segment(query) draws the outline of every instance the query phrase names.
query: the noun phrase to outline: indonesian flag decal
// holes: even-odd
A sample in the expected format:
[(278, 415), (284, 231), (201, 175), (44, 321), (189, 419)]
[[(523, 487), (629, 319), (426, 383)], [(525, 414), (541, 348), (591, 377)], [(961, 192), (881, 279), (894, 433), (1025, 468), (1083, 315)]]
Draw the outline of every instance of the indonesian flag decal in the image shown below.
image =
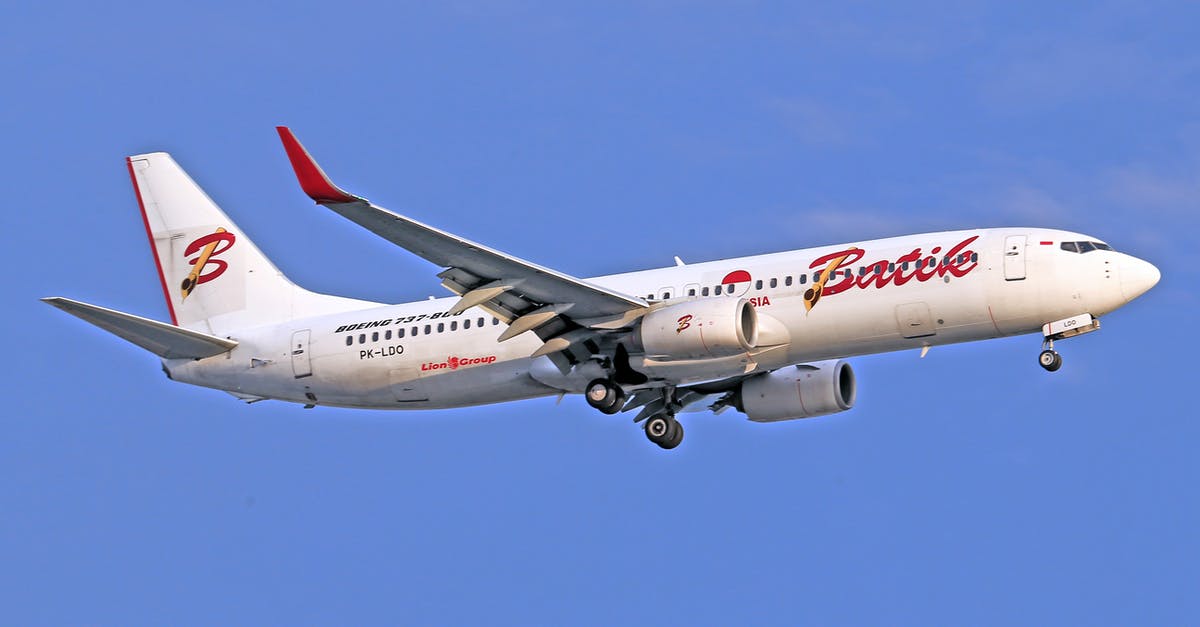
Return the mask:
[[(723, 293), (727, 295), (739, 296), (743, 295), (749, 290), (751, 281), (751, 276), (747, 271), (741, 270), (737, 270), (726, 275), (721, 282)], [(733, 287), (731, 293), (729, 285)]]

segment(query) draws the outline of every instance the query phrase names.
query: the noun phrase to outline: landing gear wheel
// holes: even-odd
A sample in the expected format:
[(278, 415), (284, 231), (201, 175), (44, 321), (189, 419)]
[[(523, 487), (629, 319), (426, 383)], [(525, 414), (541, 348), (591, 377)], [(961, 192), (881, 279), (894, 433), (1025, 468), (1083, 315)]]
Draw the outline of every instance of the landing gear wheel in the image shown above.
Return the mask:
[(1062, 358), (1056, 351), (1048, 349), (1041, 352), (1039, 356), (1039, 364), (1046, 370), (1052, 372), (1059, 370), (1062, 365)]
[(682, 425), (672, 417), (662, 414), (651, 417), (646, 424), (646, 433), (649, 440), (664, 449), (673, 449), (681, 443), (684, 434)]
[(589, 383), (585, 391), (585, 397), (589, 405), (606, 414), (614, 414), (620, 411), (625, 399), (623, 390), (607, 379), (595, 379)]

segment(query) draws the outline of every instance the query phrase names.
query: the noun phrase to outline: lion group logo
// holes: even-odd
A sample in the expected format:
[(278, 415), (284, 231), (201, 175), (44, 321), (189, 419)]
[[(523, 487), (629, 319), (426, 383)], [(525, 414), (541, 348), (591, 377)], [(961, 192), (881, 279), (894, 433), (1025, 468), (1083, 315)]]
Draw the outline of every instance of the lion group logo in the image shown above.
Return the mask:
[(198, 253), (197, 257), (188, 260), (188, 264), (193, 267), (182, 283), (181, 288), (182, 297), (181, 301), (187, 298), (197, 286), (213, 280), (222, 275), (228, 268), (228, 263), (223, 260), (216, 258), (230, 249), (236, 241), (235, 235), (222, 228), (217, 228), (213, 233), (202, 236), (188, 244), (184, 252), (185, 258)]

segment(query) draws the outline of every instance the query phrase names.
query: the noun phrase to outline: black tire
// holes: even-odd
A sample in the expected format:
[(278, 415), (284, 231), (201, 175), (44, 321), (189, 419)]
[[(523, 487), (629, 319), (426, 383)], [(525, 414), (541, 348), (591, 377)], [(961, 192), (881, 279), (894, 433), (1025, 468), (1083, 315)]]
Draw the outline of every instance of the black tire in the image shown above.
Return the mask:
[(676, 420), (672, 420), (673, 427), (668, 438), (662, 443), (659, 445), (664, 449), (669, 450), (677, 447), (682, 442), (684, 435), (683, 425)]
[(1062, 358), (1056, 351), (1048, 350), (1040, 352), (1039, 359), (1039, 363), (1046, 371), (1053, 372), (1059, 370), (1062, 365)]
[(647, 438), (652, 442), (662, 447), (672, 432), (671, 423), (674, 422), (671, 418), (660, 414), (652, 417), (647, 420), (645, 427)]
[(585, 398), (590, 406), (606, 414), (614, 414), (620, 411), (625, 397), (622, 389), (607, 379), (595, 379), (589, 383), (585, 389)]

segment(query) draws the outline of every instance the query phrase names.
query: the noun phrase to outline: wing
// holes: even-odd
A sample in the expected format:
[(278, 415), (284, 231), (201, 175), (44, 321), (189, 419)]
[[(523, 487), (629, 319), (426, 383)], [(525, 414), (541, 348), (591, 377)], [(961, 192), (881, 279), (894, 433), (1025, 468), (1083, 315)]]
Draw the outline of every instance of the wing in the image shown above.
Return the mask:
[[(603, 330), (626, 327), (647, 310), (648, 303), (640, 298), (620, 293), (521, 259), (451, 234), (379, 207), (365, 199), (346, 192), (334, 184), (286, 126), (277, 129), (303, 191), (312, 199), (384, 238), (445, 269), (438, 276), (446, 288), (460, 296), (451, 313), (479, 306), (510, 325), (500, 337), (502, 341), (533, 329), (545, 343), (534, 355), (553, 355), (585, 341)], [(555, 360), (560, 369), (564, 367), (562, 360)]]
[(238, 342), (178, 327), (138, 316), (61, 297), (46, 297), (43, 301), (124, 339), (163, 358), (172, 359), (200, 359), (228, 352), (237, 346)]

